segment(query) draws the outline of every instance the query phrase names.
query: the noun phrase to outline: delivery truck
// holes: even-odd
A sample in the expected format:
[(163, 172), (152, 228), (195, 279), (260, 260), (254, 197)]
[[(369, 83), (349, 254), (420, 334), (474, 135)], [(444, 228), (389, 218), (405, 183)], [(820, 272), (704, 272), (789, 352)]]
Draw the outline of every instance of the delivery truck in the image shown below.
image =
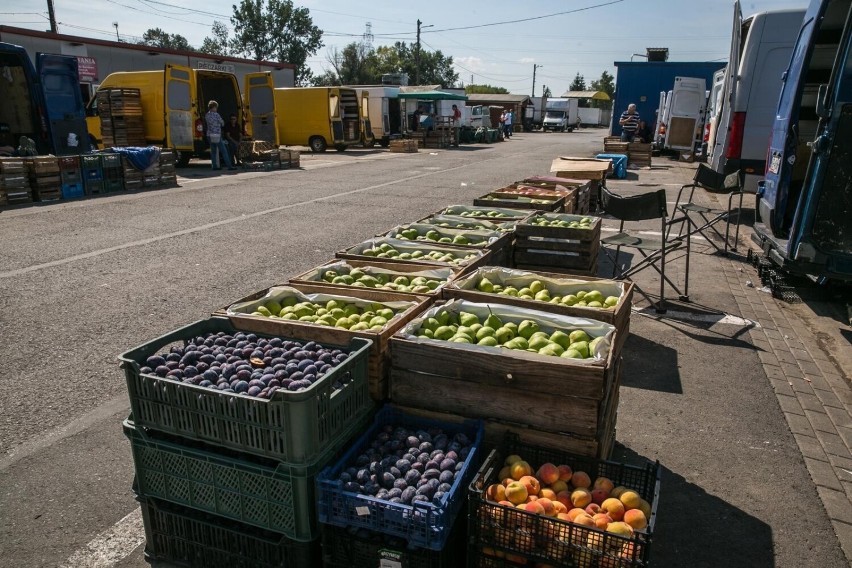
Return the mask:
[[(178, 166), (186, 166), (192, 157), (205, 157), (209, 155), (209, 144), (206, 138), (206, 124), (204, 118), (210, 99), (219, 103), (218, 113), (227, 120), (228, 116), (235, 113), (239, 122), (254, 139), (266, 140), (274, 144), (276, 132), (271, 127), (275, 118), (275, 102), (270, 97), (274, 82), (270, 72), (250, 73), (245, 76), (245, 94), (248, 104), (243, 105), (243, 98), (236, 76), (231, 73), (198, 69), (167, 63), (163, 70), (122, 72), (112, 73), (105, 78), (98, 88), (134, 88), (140, 91), (146, 144), (172, 148), (176, 151)], [(97, 97), (93, 97), (87, 108), (87, 124), (98, 145), (102, 146), (100, 118), (97, 113)]]
[(548, 98), (546, 102), (546, 108), (542, 124), (542, 128), (545, 132), (549, 130), (562, 132), (569, 131), (573, 131), (578, 122), (578, 99)]
[(301, 88), (275, 88), (274, 93), (277, 116), (277, 130), (280, 143), (286, 145), (308, 146), (312, 152), (325, 152), (330, 145), (338, 151), (343, 152), (350, 146), (362, 143), (362, 131), (361, 110), (357, 91), (353, 88), (339, 87), (303, 87)]
[(540, 97), (531, 97), (530, 104), (525, 107), (525, 114), (523, 122), (524, 129), (527, 131), (541, 129), (542, 127), (547, 106), (548, 97), (544, 96)]

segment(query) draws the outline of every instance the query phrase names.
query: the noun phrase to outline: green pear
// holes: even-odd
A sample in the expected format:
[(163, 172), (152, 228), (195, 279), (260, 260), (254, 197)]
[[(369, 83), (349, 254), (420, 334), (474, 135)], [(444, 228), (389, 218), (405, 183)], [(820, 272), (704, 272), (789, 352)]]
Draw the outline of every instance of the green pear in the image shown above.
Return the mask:
[(439, 327), (435, 330), (433, 335), (437, 339), (448, 340), (455, 335), (455, 331), (452, 327), (444, 325)]
[(518, 292), (518, 296), (527, 296), (534, 297), (534, 292), (528, 287), (523, 287), (525, 288), (521, 288)]
[(450, 342), (460, 343), (464, 343), (468, 344), (472, 343), (472, 342), (469, 337), (462, 335), (460, 336), (456, 336), (451, 339), (450, 338)]
[(586, 341), (579, 341), (573, 343), (569, 345), (569, 349), (573, 349), (577, 351), (581, 354), (583, 358), (589, 357), (589, 343)]
[(538, 351), (547, 346), (551, 344), (551, 343), (547, 337), (538, 336), (530, 339), (528, 343), (528, 348)]
[(421, 327), (422, 336), (432, 339), (434, 336), (433, 330), (427, 329), (422, 329)]
[(471, 327), (462, 325), (457, 328), (456, 332), (457, 336), (459, 334), (463, 334), (468, 336), (472, 339), (476, 334), (475, 329), (474, 331)]
[(503, 327), (506, 327), (511, 329), (515, 335), (518, 335), (518, 324), (517, 324), (513, 322), (507, 322), (503, 324)]
[(422, 285), (421, 286), (417, 286), (406, 291), (411, 292), (418, 294), (423, 294), (431, 292), (431, 290), (428, 286)]
[(266, 317), (269, 317), (271, 314), (269, 310), (266, 306), (260, 305), (262, 306), (258, 306), (255, 310), (255, 313), (257, 313)]
[(498, 293), (496, 294), (502, 293), (504, 287), (498, 284), (494, 284), (493, 287), (493, 293)]
[(523, 320), (518, 327), (518, 335), (525, 339), (529, 339), (534, 332), (539, 331), (539, 326), (535, 321), (531, 320)]
[(322, 279), (327, 282), (332, 282), (334, 278), (338, 276), (337, 272), (332, 270), (328, 270), (322, 275)]
[(477, 289), (483, 292), (490, 293), (494, 293), (494, 285), (487, 277), (483, 277), (477, 285)]
[(582, 341), (586, 342), (590, 341), (590, 337), (588, 335), (584, 330), (580, 329), (572, 330), (569, 335), (571, 343), (574, 343)]
[(393, 310), (389, 308), (382, 308), (378, 310), (377, 309), (376, 314), (383, 317), (387, 320), (389, 320), (393, 318), (395, 314)]
[(487, 326), (482, 326), (476, 333), (476, 340), (480, 340), (486, 337), (494, 337), (496, 331), (494, 328)]
[(503, 326), (503, 324), (499, 317), (492, 313), (485, 319), (484, 325), (491, 328), (495, 330)]
[(442, 325), (447, 325), (451, 320), (451, 313), (446, 310), (441, 310), (435, 315), (435, 319)]
[(587, 302), (592, 302), (594, 301), (602, 303), (604, 302), (604, 298), (601, 292), (596, 290), (593, 290), (586, 294), (584, 298)]
[(478, 345), (495, 347), (499, 345), (498, 341), (495, 337), (487, 336), (479, 339), (477, 343)]
[(265, 306), (268, 311), (272, 314), (277, 314), (281, 312), (282, 307), (279, 302), (273, 300), (269, 300), (271, 301), (266, 302)]
[(537, 280), (533, 280), (529, 285), (529, 289), (533, 292), (531, 293), (536, 294), (540, 292), (545, 289), (544, 285), (541, 281)]
[(555, 343), (564, 349), (568, 348), (570, 344), (570, 336), (562, 331), (557, 329), (549, 338), (551, 342)]
[(570, 348), (564, 351), (560, 356), (563, 358), (580, 359), (584, 358), (581, 353), (574, 349)]
[(369, 329), (369, 325), (364, 322), (360, 322), (353, 325), (348, 329), (351, 331), (366, 331)]
[(549, 302), (551, 299), (549, 292), (546, 290), (542, 290), (538, 292), (537, 292), (534, 297), (537, 301)]
[(510, 328), (504, 326), (496, 329), (494, 337), (501, 345), (513, 339), (516, 335), (514, 331)]
[(578, 299), (576, 295), (570, 294), (563, 297), (561, 302), (562, 304), (567, 306), (571, 306), (575, 305), (578, 301)]
[(411, 278), (410, 284), (416, 286), (421, 286), (426, 285), (428, 281), (425, 277), (419, 276), (412, 279)]
[(554, 343), (550, 343), (538, 351), (539, 354), (550, 356), (561, 356), (564, 351), (562, 347)]
[(290, 296), (285, 298), (281, 301), (281, 302), (282, 307), (290, 307), (295, 306), (295, 304), (299, 302), (295, 296)]
[(449, 244), (453, 242), (449, 237), (443, 237), (439, 239), (438, 242), (441, 243)]
[(579, 291), (575, 294), (578, 300), (582, 300), (586, 295), (587, 293), (588, 292), (580, 290), (582, 291)]
[(378, 326), (383, 327), (387, 324), (388, 320), (381, 316), (373, 316), (369, 321), (369, 327)]
[(408, 278), (404, 276), (399, 276), (394, 279), (394, 283), (398, 285), (409, 285), (410, 282)]
[(590, 301), (592, 302), (588, 302), (588, 307), (593, 308), (603, 308), (603, 304), (601, 302), (597, 301)]
[(589, 343), (589, 352), (590, 356), (594, 356), (595, 353), (597, 348), (597, 345), (602, 341), (604, 337), (600, 336), (593, 339)]
[(433, 241), (437, 241), (440, 239), (440, 235), (437, 231), (433, 230), (429, 230), (425, 235), (426, 239)]
[(470, 326), (469, 327), (470, 330), (475, 333), (480, 329), (483, 327), (482, 324), (477, 323)]
[(472, 325), (476, 323), (480, 323), (478, 317), (474, 314), (466, 312), (460, 312), (459, 316), (459, 320), (460, 324), (464, 326), (468, 326)]
[(503, 344), (506, 348), (518, 350), (524, 350), (528, 348), (528, 344), (526, 340), (521, 337), (516, 337)]
[(428, 281), (427, 286), (430, 290), (434, 290), (438, 288), (441, 284), (442, 283), (436, 280), (432, 280)]
[(618, 304), (619, 298), (615, 296), (610, 296), (605, 299), (604, 304), (607, 308), (610, 308), (615, 306)]
[(510, 296), (517, 297), (519, 292), (517, 288), (511, 286), (507, 286), (502, 292), (503, 293)]

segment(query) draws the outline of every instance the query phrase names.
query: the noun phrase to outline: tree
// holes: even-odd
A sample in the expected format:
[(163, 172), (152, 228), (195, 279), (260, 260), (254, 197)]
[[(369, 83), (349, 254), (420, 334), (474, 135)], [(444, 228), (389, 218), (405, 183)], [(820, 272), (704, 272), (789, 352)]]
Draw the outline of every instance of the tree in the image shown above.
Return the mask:
[(465, 87), (465, 94), (509, 94), (508, 90), (502, 87), (495, 87), (487, 84), (481, 85), (477, 85), (473, 84)]
[(584, 78), (578, 71), (573, 81), (569, 87), (569, 91), (586, 91), (586, 86)]
[(207, 54), (229, 56), (231, 52), (229, 34), (228, 29), (225, 24), (219, 21), (214, 21), (211, 31), (212, 36), (205, 37), (199, 51)]
[(598, 108), (610, 108), (611, 104), (611, 101), (614, 97), (615, 91), (614, 77), (605, 70), (604, 70), (598, 80), (592, 81), (591, 86), (593, 90), (606, 92), (609, 96), (611, 100), (610, 101), (605, 101), (593, 100), (592, 103), (593, 107)]
[(159, 28), (152, 28), (143, 33), (142, 40), (139, 44), (156, 47), (187, 51), (192, 51), (193, 49), (186, 38), (179, 34), (170, 34)]
[(314, 25), (308, 9), (303, 7), (295, 8), (291, 0), (241, 0), (239, 6), (233, 5), (233, 16), (231, 20), (234, 30), (233, 48), (236, 53), (258, 60), (275, 60), (296, 65), (296, 84), (303, 85), (310, 83), (312, 73), (305, 63), (308, 57), (313, 55), (323, 46), (321, 29)]
[(353, 42), (340, 51), (335, 48), (328, 53), (327, 61), (331, 67), (326, 73), (336, 77), (336, 84), (347, 84), (351, 85), (368, 84), (377, 84), (381, 82), (381, 75), (377, 70), (377, 58), (374, 50), (363, 43)]
[[(420, 49), (420, 74), (421, 84), (439, 84), (445, 87), (454, 86), (458, 81), (458, 73), (454, 70), (452, 57), (446, 57), (440, 50), (431, 51)], [(416, 63), (414, 55), (414, 48), (403, 42), (397, 42), (391, 46), (380, 46), (375, 50), (376, 60), (376, 65), (379, 75), (387, 73), (405, 73), (413, 79), (416, 75)]]

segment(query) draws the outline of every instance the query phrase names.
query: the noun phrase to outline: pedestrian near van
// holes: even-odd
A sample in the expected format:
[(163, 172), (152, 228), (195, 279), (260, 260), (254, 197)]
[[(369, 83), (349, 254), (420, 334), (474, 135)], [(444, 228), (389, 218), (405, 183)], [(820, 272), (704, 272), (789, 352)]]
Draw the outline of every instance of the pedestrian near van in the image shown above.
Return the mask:
[(622, 128), (621, 141), (624, 142), (633, 142), (633, 140), (639, 127), (640, 117), (636, 110), (636, 104), (630, 103), (626, 111), (622, 113), (619, 122)]
[(453, 103), (452, 108), (452, 116), (453, 144), (456, 148), (459, 146), (460, 138), (460, 132), (462, 116), (461, 112), (457, 105)]
[(234, 166), (242, 165), (239, 153), (240, 143), (244, 135), (243, 129), (241, 127), (235, 114), (231, 114), (228, 121), (223, 128), (223, 134), (227, 143), (230, 157)]
[(506, 117), (504, 126), (505, 130), (504, 134), (507, 138), (511, 138), (512, 134), (513, 120), (514, 117), (511, 109), (506, 111)]
[(227, 147), (222, 135), (222, 130), (225, 125), (225, 123), (218, 111), (218, 102), (212, 99), (208, 104), (208, 111), (205, 116), (207, 128), (207, 137), (210, 144), (212, 170), (221, 170), (220, 160), (220, 156), (229, 170), (235, 170), (229, 158)]

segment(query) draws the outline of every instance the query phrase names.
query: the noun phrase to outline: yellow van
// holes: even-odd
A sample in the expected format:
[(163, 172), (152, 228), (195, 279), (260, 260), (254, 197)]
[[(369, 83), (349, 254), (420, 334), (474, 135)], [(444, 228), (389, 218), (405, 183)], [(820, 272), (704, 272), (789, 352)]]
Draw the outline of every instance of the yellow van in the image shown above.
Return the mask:
[(361, 106), (355, 89), (335, 87), (305, 87), (303, 88), (274, 88), (279, 142), (285, 145), (295, 145), (308, 146), (314, 152), (325, 152), (329, 145), (342, 152), (351, 145), (362, 143), (363, 115), (367, 108)]
[[(185, 166), (193, 156), (209, 155), (209, 146), (204, 135), (205, 127), (203, 118), (209, 99), (219, 102), (219, 114), (226, 118), (235, 113), (253, 139), (266, 140), (278, 146), (272, 76), (269, 72), (252, 73), (245, 76), (244, 94), (241, 94), (236, 76), (230, 73), (193, 69), (179, 65), (167, 64), (163, 71), (140, 71), (111, 73), (98, 88), (135, 88), (140, 90), (146, 143), (175, 149), (178, 154), (178, 165)], [(87, 108), (87, 126), (98, 146), (102, 148), (101, 123), (97, 114), (96, 97), (93, 97)]]

